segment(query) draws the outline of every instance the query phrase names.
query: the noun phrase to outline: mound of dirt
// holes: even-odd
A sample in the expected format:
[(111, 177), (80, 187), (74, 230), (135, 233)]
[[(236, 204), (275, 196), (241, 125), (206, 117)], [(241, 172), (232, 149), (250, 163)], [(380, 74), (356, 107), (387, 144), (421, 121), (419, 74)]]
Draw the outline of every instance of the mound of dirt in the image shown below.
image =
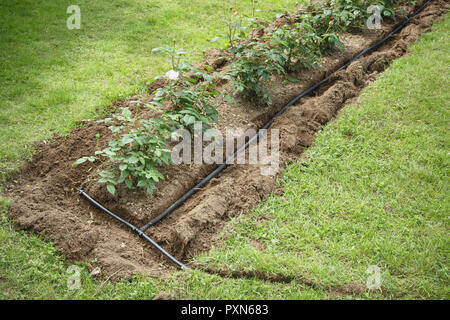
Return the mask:
[[(111, 138), (110, 130), (102, 123), (90, 122), (85, 127), (75, 130), (66, 138), (57, 138), (52, 142), (41, 142), (36, 144), (36, 153), (32, 162), (27, 164), (21, 173), (12, 178), (4, 193), (14, 200), (10, 212), (18, 228), (44, 235), (71, 261), (89, 261), (92, 268), (100, 268), (101, 272), (116, 277), (128, 277), (135, 273), (163, 276), (175, 268), (159, 252), (106, 215), (99, 212), (78, 196), (78, 189), (83, 183), (88, 182), (88, 193), (112, 211), (140, 226), (150, 220), (169, 206), (214, 169), (212, 165), (172, 166), (162, 169), (167, 179), (160, 183), (154, 195), (150, 198), (142, 192), (119, 189), (115, 197), (108, 194), (103, 186), (93, 183), (94, 174), (101, 164), (87, 163), (73, 168), (72, 163), (82, 156), (91, 155), (99, 148), (105, 147)], [(392, 60), (405, 54), (408, 45), (430, 29), (432, 22), (441, 18), (448, 9), (448, 1), (438, 0), (433, 2), (400, 33), (377, 50), (350, 65), (348, 69), (339, 72), (313, 96), (306, 97), (289, 109), (275, 121), (271, 128), (280, 130), (280, 160), (281, 164), (297, 159), (305, 148), (313, 143), (315, 134), (326, 123), (332, 119), (344, 104), (358, 95), (362, 88), (372, 81)], [(195, 253), (209, 249), (212, 244), (217, 244), (216, 236), (230, 218), (256, 205), (275, 189), (277, 176), (262, 176), (260, 172), (261, 165), (232, 165), (158, 225), (148, 230), (147, 234), (177, 258), (183, 260)], [(386, 25), (382, 31), (344, 35), (347, 41), (344, 50), (322, 60), (321, 69), (308, 70), (293, 75), (298, 81), (294, 83), (276, 82), (272, 89), (274, 103), (270, 109), (263, 109), (244, 101), (238, 101), (238, 107), (220, 101), (218, 129), (223, 132), (230, 128), (259, 128), (288, 102), (300, 93), (336, 70), (345, 62), (393, 29), (394, 25)], [(208, 56), (209, 64), (218, 69), (226, 68), (227, 58), (222, 59), (222, 53), (218, 51)], [(153, 83), (148, 95), (119, 102), (115, 105), (133, 107), (132, 100), (148, 101), (153, 91), (165, 83)], [(220, 90), (229, 90), (230, 84), (225, 83), (220, 85)]]

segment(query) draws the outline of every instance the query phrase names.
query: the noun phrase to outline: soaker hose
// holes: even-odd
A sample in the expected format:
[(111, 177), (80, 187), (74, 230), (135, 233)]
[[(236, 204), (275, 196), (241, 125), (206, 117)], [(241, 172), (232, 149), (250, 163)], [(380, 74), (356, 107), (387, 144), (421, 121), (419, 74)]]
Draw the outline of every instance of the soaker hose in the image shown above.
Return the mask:
[[(162, 213), (153, 219), (147, 224), (140, 229), (107, 209), (99, 203), (90, 197), (87, 193), (83, 191), (85, 184), (79, 190), (80, 195), (87, 199), (90, 203), (102, 211), (106, 213), (129, 228), (147, 241), (175, 264), (182, 268), (189, 268), (176, 259), (144, 233), (147, 229), (155, 225), (164, 218), (170, 214), (183, 204), (188, 199), (204, 186), (212, 179), (225, 169), (229, 164), (233, 163), (238, 154), (247, 149), (253, 143), (257, 141), (261, 134), (261, 130), (249, 139), (247, 143), (238, 149), (233, 155), (226, 159), (226, 162), (222, 164), (214, 170), (205, 178), (186, 193)], [(284, 113), (289, 107), (297, 103), (300, 99), (309, 94), (330, 80), (335, 73), (346, 69), (352, 63), (365, 54), (380, 46), (401, 30), (433, 0), (428, 0), (409, 17), (385, 37), (361, 52), (346, 63), (342, 67), (296, 97), (287, 104), (268, 121), (261, 129), (268, 129), (278, 117)]]
[(162, 253), (173, 262), (182, 268), (187, 268), (185, 265), (176, 259), (166, 251), (153, 240), (137, 227), (125, 220), (120, 217), (107, 209), (100, 204), (83, 191), (85, 185), (82, 185), (78, 193), (85, 198), (93, 205), (99, 209), (103, 211), (118, 221), (125, 225), (133, 231), (137, 233), (138, 235), (146, 240), (153, 246)]
[[(334, 74), (347, 68), (352, 63), (360, 58), (360, 57), (378, 47), (388, 40), (402, 29), (433, 0), (428, 0), (409, 17), (385, 37), (361, 52), (346, 63), (339, 69), (297, 96), (272, 117), (261, 129), (268, 129), (278, 117), (284, 113), (289, 107), (297, 103), (300, 99), (309, 94), (330, 80)], [(257, 132), (247, 143), (240, 148), (222, 164), (213, 171), (205, 178), (191, 189), (163, 212), (141, 228), (140, 230), (144, 231), (156, 224), (183, 204), (188, 199), (211, 180), (221, 172), (231, 163), (233, 163), (238, 154), (245, 150), (260, 137), (261, 131)]]

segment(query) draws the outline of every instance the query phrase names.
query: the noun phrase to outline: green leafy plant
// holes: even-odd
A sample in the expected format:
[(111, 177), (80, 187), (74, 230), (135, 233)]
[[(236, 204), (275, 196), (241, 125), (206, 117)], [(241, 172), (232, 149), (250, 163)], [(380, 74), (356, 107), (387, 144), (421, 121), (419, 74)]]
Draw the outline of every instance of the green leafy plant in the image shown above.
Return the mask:
[[(109, 128), (115, 136), (105, 149), (96, 151), (94, 156), (89, 156), (78, 159), (73, 165), (78, 165), (87, 161), (106, 160), (108, 169), (99, 172), (98, 183), (105, 183), (107, 189), (111, 194), (115, 194), (117, 185), (124, 183), (129, 189), (145, 188), (148, 195), (151, 195), (157, 182), (164, 178), (157, 168), (171, 163), (170, 151), (167, 147), (167, 143), (174, 131), (183, 128), (190, 129), (192, 133), (195, 122), (201, 121), (205, 129), (209, 128), (212, 123), (217, 121), (217, 111), (213, 105), (214, 99), (219, 93), (216, 89), (213, 76), (196, 69), (186, 62), (180, 60), (184, 52), (167, 47), (155, 49), (154, 52), (160, 52), (170, 55), (173, 69), (163, 76), (169, 80), (169, 84), (157, 90), (153, 99), (147, 106), (160, 113), (160, 118), (140, 119), (139, 110), (140, 103), (134, 116), (128, 108), (122, 108), (120, 113), (101, 121), (110, 124)], [(166, 106), (171, 108), (167, 111), (162, 111)]]
[(282, 74), (286, 72), (283, 65), (287, 59), (286, 53), (274, 49), (264, 42), (259, 41), (255, 39), (242, 44), (237, 45), (232, 51), (235, 56), (229, 76), (235, 88), (234, 94), (242, 94), (247, 98), (255, 100), (263, 105), (269, 105), (272, 103), (270, 95), (266, 87), (265, 82), (269, 81), (274, 74)]
[(265, 83), (270, 80), (273, 75), (281, 75), (294, 71), (298, 71), (302, 68), (308, 68), (315, 65), (320, 55), (337, 47), (342, 47), (342, 43), (336, 33), (329, 30), (331, 25), (322, 31), (317, 26), (317, 22), (321, 20), (308, 15), (301, 22), (290, 25), (283, 26), (274, 30), (265, 27), (260, 23), (258, 27), (264, 30), (262, 40), (256, 37), (247, 39), (229, 50), (235, 55), (229, 75), (235, 88), (234, 94), (242, 94), (247, 98), (253, 99), (263, 105), (270, 105), (272, 101)]
[(244, 22), (245, 22), (244, 17), (238, 10), (234, 8), (230, 8), (230, 14), (228, 18), (224, 22), (226, 26), (226, 33), (221, 36), (227, 38), (227, 46), (233, 48), (237, 42), (243, 39), (247, 36), (247, 27)]
[(360, 27), (365, 26), (366, 22), (370, 15), (367, 10), (371, 5), (375, 5), (379, 6), (380, 10), (380, 18), (386, 18), (395, 19), (396, 13), (398, 9), (401, 2), (408, 3), (411, 1), (387, 0), (371, 0), (367, 1), (351, 0), (338, 0), (334, 5), (336, 11), (341, 18), (341, 23), (344, 22), (346, 26)]
[[(201, 121), (205, 129), (209, 128), (211, 123), (217, 122), (217, 111), (214, 106), (214, 99), (219, 93), (216, 89), (215, 80), (214, 76), (200, 71), (196, 69), (186, 62), (181, 62), (172, 72), (172, 77), (169, 73), (169, 84), (155, 92), (155, 96), (151, 104), (158, 107), (164, 107), (165, 101), (172, 107), (172, 111), (168, 111), (173, 117), (178, 120), (181, 126), (193, 130), (194, 122)], [(221, 75), (214, 73), (218, 77)]]
[[(165, 77), (169, 79), (169, 84), (155, 92), (155, 96), (151, 104), (158, 107), (163, 107), (165, 101), (171, 105), (173, 110), (168, 112), (175, 118), (178, 118), (181, 126), (192, 130), (195, 122), (201, 121), (205, 129), (209, 128), (211, 123), (217, 122), (217, 111), (214, 106), (214, 98), (218, 96), (220, 92), (216, 90), (215, 77), (220, 78), (221, 74), (215, 73), (212, 75), (197, 69), (185, 61), (180, 62), (180, 52), (167, 48), (164, 52), (171, 56), (172, 64), (173, 69), (164, 76), (160, 76), (156, 78)], [(211, 71), (211, 67), (207, 67), (207, 71)], [(155, 52), (162, 49), (154, 49)]]
[(160, 53), (169, 56), (171, 60), (171, 65), (173, 70), (175, 70), (179, 67), (182, 57), (187, 54), (186, 53), (183, 49), (174, 49), (169, 46), (165, 46), (167, 47), (161, 47), (155, 48), (151, 51), (154, 53)]
[[(401, 1), (395, 0), (362, 1), (356, 0), (338, 0), (328, 1), (321, 5), (309, 4), (298, 12), (294, 23), (271, 30), (255, 19), (256, 1), (252, 1), (252, 17), (248, 17), (231, 8), (232, 16), (227, 23), (228, 31), (227, 35), (229, 50), (234, 56), (231, 69), (225, 77), (215, 72), (211, 75), (211, 68), (205, 67), (206, 72), (200, 71), (181, 59), (185, 52), (167, 47), (154, 49), (153, 52), (167, 54), (171, 58), (172, 69), (163, 76), (169, 80), (168, 85), (157, 90), (152, 101), (147, 105), (159, 113), (161, 117), (141, 120), (139, 111), (141, 105), (139, 101), (134, 116), (128, 108), (122, 108), (121, 113), (102, 121), (112, 123), (109, 128), (115, 136), (106, 148), (99, 151), (99, 135), (95, 155), (78, 159), (74, 165), (106, 159), (108, 168), (100, 172), (98, 182), (107, 184), (107, 190), (114, 195), (117, 185), (123, 183), (129, 188), (145, 188), (148, 194), (152, 194), (157, 182), (164, 178), (157, 168), (170, 162), (170, 152), (167, 148), (167, 141), (175, 129), (186, 128), (193, 132), (195, 123), (201, 121), (205, 130), (217, 120), (217, 111), (214, 106), (214, 100), (220, 93), (216, 90), (215, 78), (227, 78), (234, 84), (234, 95), (241, 94), (263, 105), (270, 105), (272, 101), (266, 84), (275, 75), (282, 75), (315, 65), (320, 56), (338, 48), (342, 48), (342, 42), (338, 35), (350, 27), (362, 27), (370, 16), (366, 9), (372, 4), (379, 5), (383, 16), (394, 18)], [(248, 27), (244, 26), (245, 17), (253, 29), (259, 32), (247, 32)], [(234, 101), (233, 97), (226, 96), (228, 101)]]
[(303, 67), (310, 67), (316, 64), (318, 57), (318, 52), (316, 44), (322, 39), (313, 32), (310, 32), (305, 29), (302, 24), (295, 24), (291, 26), (283, 26), (275, 30), (269, 30), (268, 34), (273, 48), (279, 52), (279, 54), (283, 59), (282, 65), (286, 72), (298, 71)]
[(75, 166), (86, 161), (95, 161), (100, 157), (107, 160), (111, 164), (110, 168), (100, 172), (98, 182), (107, 184), (107, 189), (110, 193), (114, 194), (116, 190), (116, 185), (124, 183), (132, 190), (135, 186), (145, 188), (150, 196), (158, 181), (164, 177), (157, 171), (157, 167), (163, 164), (168, 164), (170, 160), (170, 150), (166, 149), (166, 142), (170, 137), (171, 132), (177, 128), (177, 122), (169, 116), (164, 114), (158, 119), (145, 119), (137, 120), (128, 108), (122, 108), (121, 113), (101, 121), (112, 124), (109, 127), (112, 133), (116, 134), (116, 138), (111, 140), (107, 148), (95, 152), (95, 157), (87, 157), (81, 158), (74, 163)]
[[(249, 30), (259, 27), (258, 21), (256, 17), (256, 13), (261, 11), (256, 8), (258, 1), (256, 0), (251, 0), (252, 4), (252, 12), (250, 16), (246, 14), (240, 12), (234, 7), (229, 8), (230, 13), (227, 19), (223, 20), (226, 26), (226, 33), (220, 36), (227, 39), (227, 46), (230, 48), (234, 48), (237, 43), (244, 40), (249, 36)], [(215, 42), (221, 37), (215, 37), (209, 42)]]

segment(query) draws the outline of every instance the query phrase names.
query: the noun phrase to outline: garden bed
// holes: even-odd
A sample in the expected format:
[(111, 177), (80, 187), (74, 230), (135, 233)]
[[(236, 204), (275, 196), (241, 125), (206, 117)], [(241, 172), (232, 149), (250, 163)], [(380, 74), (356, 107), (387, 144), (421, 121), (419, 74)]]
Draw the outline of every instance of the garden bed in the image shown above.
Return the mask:
[[(72, 166), (73, 162), (107, 145), (110, 139), (110, 132), (106, 124), (90, 121), (85, 127), (75, 130), (66, 138), (57, 138), (51, 142), (42, 141), (36, 144), (36, 153), (31, 163), (26, 164), (21, 173), (12, 178), (5, 194), (14, 200), (10, 213), (19, 229), (43, 234), (48, 239), (72, 261), (90, 261), (92, 268), (99, 267), (102, 272), (119, 276), (128, 276), (134, 273), (144, 273), (154, 275), (164, 275), (174, 267), (158, 252), (111, 219), (100, 213), (78, 196), (78, 188), (87, 181), (89, 194), (109, 209), (139, 226), (149, 221), (168, 207), (209, 173), (216, 166), (210, 165), (186, 165), (165, 167), (161, 169), (166, 179), (158, 184), (154, 194), (150, 198), (143, 192), (119, 188), (114, 196), (110, 195), (103, 185), (96, 184), (93, 177), (99, 168), (97, 164), (86, 163), (76, 167)], [(372, 81), (392, 60), (405, 54), (407, 45), (414, 41), (448, 10), (448, 1), (438, 0), (433, 2), (400, 33), (380, 48), (350, 65), (348, 69), (337, 73), (332, 79), (312, 96), (306, 97), (277, 119), (271, 128), (280, 130), (280, 164), (298, 159), (304, 149), (313, 143), (315, 132), (334, 117), (340, 108), (349, 100), (357, 97), (362, 88)], [(147, 234), (180, 260), (185, 260), (195, 253), (208, 249), (217, 241), (217, 237), (226, 221), (263, 200), (266, 195), (276, 190), (276, 176), (261, 176), (259, 165), (232, 165), (160, 224), (148, 230)], [(300, 93), (336, 70), (348, 60), (392, 30), (395, 26), (386, 24), (381, 31), (347, 34), (342, 35), (346, 40), (344, 50), (322, 59), (320, 68), (306, 70), (289, 75), (298, 81), (286, 83), (280, 80), (271, 87), (273, 105), (266, 109), (239, 99), (236, 106), (221, 100), (218, 107), (219, 119), (217, 128), (222, 131), (234, 128), (259, 128), (287, 103)], [(152, 94), (114, 103), (114, 105), (136, 107), (134, 101), (146, 102), (153, 98)], [(228, 91), (231, 84), (223, 83), (218, 86), (220, 91)], [(225, 71), (228, 64), (223, 64), (217, 71)], [(156, 82), (150, 92), (158, 87)]]

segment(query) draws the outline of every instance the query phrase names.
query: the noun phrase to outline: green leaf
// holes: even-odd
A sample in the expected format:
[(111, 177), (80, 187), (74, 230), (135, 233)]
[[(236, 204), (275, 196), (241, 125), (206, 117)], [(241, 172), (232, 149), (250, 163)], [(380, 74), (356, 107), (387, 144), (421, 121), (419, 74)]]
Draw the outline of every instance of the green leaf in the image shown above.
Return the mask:
[(88, 158), (84, 157), (79, 159), (73, 163), (73, 166), (76, 166), (81, 164), (87, 161), (87, 159)]
[(130, 189), (133, 189), (133, 184), (131, 180), (127, 179), (125, 181), (126, 186)]
[(131, 118), (132, 114), (130, 110), (127, 108), (123, 108), (122, 111), (122, 115), (127, 118)]
[(105, 170), (100, 172), (99, 171), (99, 175), (102, 177), (107, 178), (114, 178), (114, 174), (110, 171), (109, 170)]
[(72, 165), (75, 166), (79, 165), (87, 161), (92, 162), (94, 162), (96, 159), (96, 157), (90, 156), (88, 157), (83, 157), (74, 162)]
[(110, 129), (112, 133), (118, 133), (126, 127), (123, 126), (110, 126), (109, 129)]
[(155, 190), (155, 185), (153, 184), (151, 184), (147, 186), (147, 191), (146, 189), (148, 196), (151, 196), (153, 192), (154, 188)]
[(187, 125), (190, 125), (195, 123), (196, 119), (194, 116), (189, 115), (185, 115), (183, 118), (183, 122)]
[(139, 159), (133, 156), (132, 156), (128, 158), (127, 161), (128, 163), (135, 164), (140, 161), (139, 160)]
[(123, 138), (122, 136), (121, 142), (122, 146), (132, 143), (134, 140), (134, 139), (130, 137), (124, 136)]
[(203, 78), (207, 81), (209, 82), (213, 82), (214, 81), (214, 77), (210, 75), (206, 74), (203, 74)]
[(147, 186), (148, 182), (145, 180), (139, 180), (137, 186), (138, 187), (142, 187)]
[(288, 77), (286, 77), (286, 80), (289, 82), (295, 82), (293, 83), (298, 82), (298, 80), (294, 78)]
[(115, 193), (116, 189), (114, 185), (110, 184), (108, 184), (107, 187), (108, 192), (110, 192), (113, 196)]

